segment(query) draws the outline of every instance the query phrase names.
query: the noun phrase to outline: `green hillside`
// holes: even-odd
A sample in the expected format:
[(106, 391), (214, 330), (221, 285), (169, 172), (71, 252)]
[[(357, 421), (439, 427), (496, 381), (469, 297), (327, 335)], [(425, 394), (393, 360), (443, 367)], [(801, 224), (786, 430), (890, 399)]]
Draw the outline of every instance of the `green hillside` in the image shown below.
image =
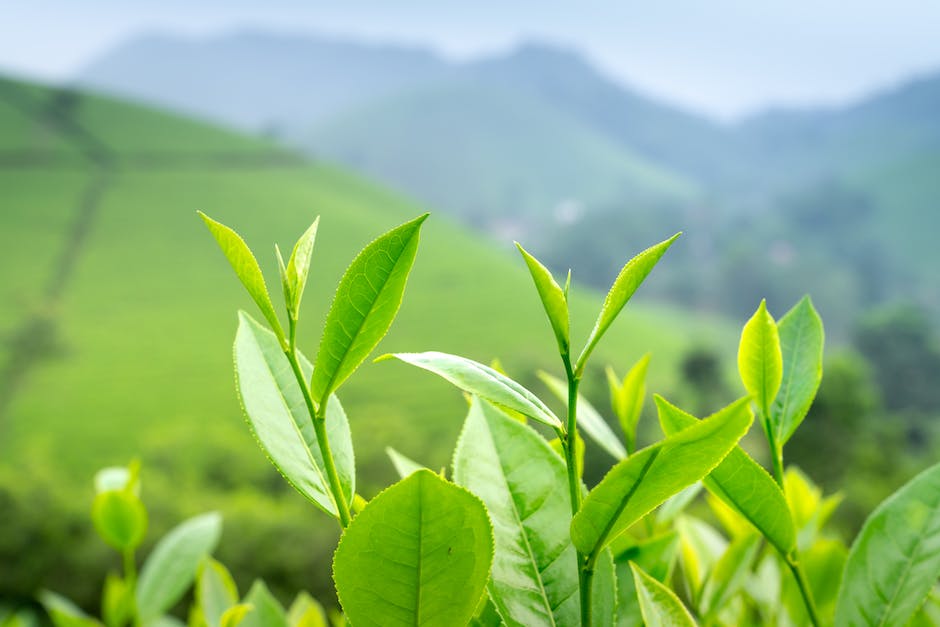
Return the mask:
[[(148, 494), (159, 501), (154, 529), (164, 528), (176, 511), (216, 507), (246, 527), (244, 540), (221, 550), (235, 566), (266, 568), (252, 556), (261, 549), (249, 541), (249, 524), (279, 525), (280, 533), (297, 533), (307, 525), (324, 526), (316, 515), (271, 519), (283, 507), (303, 508), (300, 496), (289, 494), (285, 505), (258, 506), (241, 482), (275, 493), (273, 473), (247, 432), (235, 398), (231, 360), (237, 308), (252, 308), (194, 211), (199, 209), (237, 228), (261, 254), (265, 272), (274, 272), (273, 242), (288, 246), (317, 213), (323, 216), (306, 297), (301, 347), (312, 356), (334, 285), (357, 250), (382, 231), (423, 211), (414, 203), (328, 165), (304, 163), (271, 145), (143, 108), (85, 94), (70, 94), (68, 107), (51, 116), (45, 112), (60, 92), (7, 81), (0, 83), (0, 103), (18, 102), (16, 123), (0, 117), (0, 128), (28, 124), (31, 132), (4, 136), (0, 174), (0, 338), (0, 478), (21, 486), (23, 476), (45, 481), (82, 511), (97, 467), (142, 456)], [(439, 215), (427, 223), (401, 314), (380, 351), (445, 350), (487, 361), (499, 355), (512, 375), (535, 387), (536, 367), (556, 369), (551, 333), (523, 265), (514, 255), (472, 236)], [(367, 363), (342, 393), (357, 447), (361, 489), (368, 497), (393, 477), (381, 449), (388, 443), (434, 466), (445, 465), (465, 409), (461, 396), (444, 383), (403, 365)], [(653, 351), (652, 390), (676, 389), (676, 359), (691, 345), (713, 346), (731, 355), (735, 334), (721, 322), (650, 305), (631, 305), (612, 330), (595, 363), (611, 362), (621, 372), (646, 351)], [(587, 334), (601, 300), (595, 292), (572, 291), (574, 336)], [(316, 553), (288, 556), (272, 578), (276, 583), (309, 572)], [(34, 580), (21, 573), (16, 585), (49, 585), (53, 565), (33, 556)], [(23, 156), (56, 149), (74, 155), (68, 161), (34, 161)], [(0, 541), (0, 559), (18, 559), (15, 535), (1, 530), (13, 542), (11, 558)], [(22, 102), (34, 105), (35, 117), (24, 114)], [(65, 591), (84, 584), (66, 579)], [(55, 527), (46, 512), (39, 519)]]
[(454, 80), (394, 95), (349, 112), (316, 128), (308, 144), (312, 153), (326, 155), (448, 209), (473, 222), (550, 217), (559, 205), (572, 201), (589, 208), (629, 197), (635, 202), (662, 198), (687, 200), (696, 194), (695, 184), (655, 165), (599, 133), (581, 121), (539, 99), (510, 88), (472, 80)]

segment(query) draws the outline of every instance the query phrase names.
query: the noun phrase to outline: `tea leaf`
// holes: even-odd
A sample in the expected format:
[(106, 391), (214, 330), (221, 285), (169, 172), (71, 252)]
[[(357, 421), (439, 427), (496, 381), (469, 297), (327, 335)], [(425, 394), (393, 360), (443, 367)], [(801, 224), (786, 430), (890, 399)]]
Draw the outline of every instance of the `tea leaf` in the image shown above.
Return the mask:
[(210, 558), (204, 561), (200, 568), (196, 583), (195, 594), (197, 604), (208, 627), (220, 627), (223, 614), (231, 607), (237, 604), (239, 599), (237, 587), (231, 575), (224, 565)]
[[(127, 582), (113, 573), (109, 573), (106, 577), (102, 596), (101, 609), (102, 618), (109, 627), (116, 625), (124, 625), (131, 621), (133, 611), (134, 591)], [(1, 620), (0, 625), (4, 625)]]
[(273, 597), (263, 581), (256, 580), (243, 602), (252, 608), (238, 624), (242, 627), (288, 627), (287, 617), (284, 609), (277, 599)]
[(234, 270), (237, 276), (279, 338), (285, 337), (273, 305), (261, 270), (256, 259), (243, 239), (232, 229), (210, 218), (202, 212), (198, 212), (207, 226)]
[[(334, 516), (338, 514), (324, 469), (324, 463), (313, 424), (299, 383), (275, 336), (245, 313), (240, 311), (234, 350), (238, 390), (249, 426), (259, 444), (274, 465), (294, 488), (326, 512)], [(351, 502), (355, 489), (355, 471), (351, 436), (346, 416), (337, 397), (333, 394), (327, 403), (326, 428), (344, 495)], [(298, 356), (305, 381), (313, 369), (303, 355)]]
[(319, 215), (312, 224), (296, 242), (286, 269), (285, 273), (290, 289), (290, 297), (289, 305), (291, 316), (296, 321), (299, 317), (299, 310), (303, 294), (307, 281), (312, 253), (317, 232), (319, 220)]
[[(616, 459), (620, 460), (626, 458), (626, 449), (593, 405), (579, 394), (577, 400), (577, 410), (578, 426), (603, 449)], [(539, 371), (537, 375), (555, 396), (564, 403), (567, 403), (568, 395), (568, 388), (567, 383), (543, 371)]]
[(253, 606), (245, 603), (241, 603), (231, 607), (224, 612), (220, 620), (220, 627), (239, 627), (249, 613), (253, 611)]
[(288, 624), (292, 627), (329, 627), (324, 609), (320, 603), (305, 592), (301, 592), (295, 599), (288, 611)]
[(392, 447), (386, 447), (386, 452), (400, 477), (403, 479), (417, 470), (425, 469), (426, 467), (416, 462), (400, 453)]
[(489, 367), (469, 359), (449, 354), (431, 351), (422, 353), (400, 353), (384, 356), (379, 359), (394, 357), (402, 361), (434, 373), (448, 381), (460, 389), (496, 404), (519, 412), (537, 421), (557, 429), (562, 429), (562, 423), (541, 400), (518, 383)]
[(583, 553), (590, 554), (597, 551), (670, 496), (704, 477), (729, 453), (751, 424), (752, 416), (746, 400), (742, 399), (723, 412), (705, 420), (640, 451), (617, 464), (587, 496), (579, 512), (572, 521), (571, 534), (576, 547)]
[[(735, 446), (722, 461), (703, 481), (707, 489), (749, 521), (784, 557), (796, 548), (796, 531), (784, 493), (770, 475), (739, 446)], [(674, 406), (660, 396), (656, 396), (655, 401), (658, 409), (660, 423), (667, 436), (679, 433), (683, 430), (699, 423), (698, 419)], [(717, 415), (723, 412), (734, 411), (737, 404), (721, 410)]]
[(490, 596), (504, 620), (511, 625), (576, 624), (580, 616), (578, 589), (579, 583), (577, 557), (569, 532), (571, 509), (566, 484), (566, 465), (549, 447), (543, 438), (531, 428), (512, 419), (487, 402), (474, 397), (456, 449), (454, 460), (454, 480), (483, 500), (494, 525), (495, 553), (489, 590)]
[(650, 356), (648, 352), (629, 370), (621, 384), (611, 367), (606, 368), (606, 373), (610, 390), (612, 408), (619, 421), (627, 442), (627, 450), (631, 452), (635, 450), (636, 440), (636, 431), (643, 407), (646, 393), (646, 377)]
[(619, 542), (629, 535), (624, 533), (610, 546), (612, 554), (616, 555), (615, 562), (617, 577), (617, 627), (642, 627), (643, 623), (634, 579), (630, 564), (634, 564), (656, 580), (664, 583), (670, 576), (676, 560), (679, 542), (677, 533), (672, 530), (661, 535), (639, 541), (631, 540), (629, 545)]
[(760, 536), (752, 534), (734, 540), (712, 569), (704, 585), (699, 605), (701, 616), (712, 617), (726, 607), (741, 590), (749, 574), (753, 562), (760, 546)]
[(584, 348), (576, 363), (575, 370), (576, 374), (582, 374), (588, 358), (603, 335), (646, 277), (666, 251), (682, 233), (678, 233), (670, 238), (645, 250), (634, 257), (625, 265), (615, 280), (606, 297), (597, 320)]
[(904, 625), (921, 604), (940, 575), (940, 463), (921, 473), (878, 506), (866, 521), (851, 547), (846, 564), (836, 609), (835, 622), (840, 625)]
[(762, 300), (758, 309), (743, 328), (738, 353), (738, 366), (740, 375), (746, 389), (760, 409), (765, 420), (770, 418), (769, 408), (781, 385), (783, 369), (780, 340), (776, 323), (766, 308), (766, 302)]
[(314, 397), (320, 401), (337, 389), (371, 352), (388, 331), (400, 307), (406, 283), (416, 255), (420, 228), (428, 215), (424, 215), (393, 229), (366, 246), (351, 263), (340, 282), (324, 326), (311, 385)]
[(675, 594), (669, 588), (641, 570), (637, 565), (630, 563), (631, 568), (644, 622), (649, 627), (670, 627), (695, 626), (696, 622)]
[(100, 622), (86, 615), (80, 608), (67, 598), (47, 590), (42, 590), (39, 595), (39, 599), (52, 621), (55, 627), (103, 627)]
[(142, 623), (156, 619), (174, 605), (193, 582), (200, 564), (214, 549), (221, 534), (222, 522), (219, 513), (208, 513), (188, 519), (173, 529), (160, 540), (144, 564), (138, 582), (136, 596), (138, 614)]
[(428, 470), (420, 470), (377, 495), (346, 529), (334, 556), (333, 573), (340, 602), (350, 622), (358, 627), (376, 626), (453, 625), (467, 624), (473, 615), (484, 591), (493, 557), (493, 533), (485, 507), (475, 496)]
[(771, 410), (771, 415), (778, 442), (782, 446), (792, 435), (807, 414), (814, 399), (822, 378), (824, 333), (821, 319), (815, 310), (809, 297), (805, 297), (780, 320), (778, 327), (782, 356), (782, 383)]
[(548, 317), (562, 355), (568, 355), (570, 351), (569, 324), (569, 314), (566, 293), (558, 284), (548, 270), (534, 257), (527, 252), (517, 241), (516, 246), (522, 255), (529, 270), (546, 313)]
[(92, 521), (97, 532), (111, 546), (121, 551), (133, 549), (140, 545), (145, 535), (148, 522), (147, 512), (139, 498), (129, 490), (110, 490), (97, 494), (93, 502), (92, 513)]

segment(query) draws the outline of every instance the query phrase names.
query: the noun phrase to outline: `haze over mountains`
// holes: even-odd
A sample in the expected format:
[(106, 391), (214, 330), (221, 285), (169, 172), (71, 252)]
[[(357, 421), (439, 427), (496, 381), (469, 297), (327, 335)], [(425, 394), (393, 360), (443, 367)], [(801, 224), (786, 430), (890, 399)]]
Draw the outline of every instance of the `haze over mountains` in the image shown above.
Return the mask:
[[(426, 50), (317, 37), (251, 32), (195, 40), (166, 35), (148, 35), (119, 46), (79, 72), (78, 83), (210, 118), (242, 129), (272, 134), (312, 155), (339, 161), (506, 240), (524, 235), (560, 270), (571, 264), (587, 269), (587, 278), (602, 286), (619, 267), (623, 251), (682, 228), (689, 231), (686, 266), (661, 287), (668, 296), (731, 311), (746, 311), (757, 294), (769, 294), (781, 307), (804, 291), (820, 292), (831, 319), (849, 322), (855, 305), (867, 306), (901, 294), (940, 309), (940, 297), (922, 283), (940, 260), (927, 235), (940, 229), (940, 114), (940, 74), (922, 77), (843, 109), (769, 112), (728, 125), (643, 95), (604, 76), (576, 51), (532, 43), (500, 56), (463, 63), (451, 62)], [(821, 267), (842, 281), (838, 290), (814, 281)], [(767, 269), (743, 274), (730, 265), (741, 262)], [(737, 260), (727, 249), (757, 257)], [(703, 281), (712, 281), (707, 294), (696, 290)]]

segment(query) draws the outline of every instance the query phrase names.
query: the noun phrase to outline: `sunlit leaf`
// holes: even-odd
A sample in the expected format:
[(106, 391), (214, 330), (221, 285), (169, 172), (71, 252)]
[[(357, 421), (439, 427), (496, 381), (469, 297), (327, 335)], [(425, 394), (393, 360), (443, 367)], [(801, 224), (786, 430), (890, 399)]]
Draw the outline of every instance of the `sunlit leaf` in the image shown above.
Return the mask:
[(304, 290), (307, 282), (311, 258), (318, 227), (319, 215), (311, 225), (297, 241), (294, 247), (285, 272), (291, 294), (290, 305), (291, 315), (295, 320), (299, 318), (299, 310)]
[(646, 390), (646, 377), (650, 358), (650, 354), (646, 354), (629, 370), (621, 383), (611, 367), (607, 367), (606, 374), (610, 391), (612, 408), (619, 421), (627, 443), (627, 451), (632, 452), (636, 446), (636, 431), (645, 400)]
[(358, 627), (379, 626), (386, 627), (424, 625), (465, 625), (474, 614), (487, 582), (493, 557), (493, 533), (485, 507), (477, 497), (428, 470), (420, 470), (376, 496), (345, 530), (334, 556), (334, 579), (341, 604), (351, 623)]
[(208, 627), (220, 627), (223, 614), (231, 607), (237, 604), (239, 599), (237, 587), (231, 575), (224, 565), (212, 559), (206, 559), (201, 566), (196, 580), (195, 595), (197, 604)]
[(766, 308), (766, 302), (762, 300), (758, 309), (743, 328), (738, 353), (738, 369), (746, 390), (751, 395), (761, 411), (764, 418), (769, 420), (770, 412), (770, 405), (776, 396), (781, 384), (783, 373), (783, 367), (779, 333), (776, 323)]
[(338, 286), (325, 323), (311, 384), (314, 399), (324, 400), (341, 385), (372, 351), (388, 331), (400, 307), (408, 277), (416, 256), (420, 228), (428, 215), (424, 215), (393, 229), (366, 246), (350, 264)]
[(666, 586), (644, 572), (634, 564), (631, 565), (635, 586), (643, 619), (647, 627), (674, 627), (695, 626), (696, 622), (675, 594)]
[(534, 257), (527, 252), (517, 241), (516, 246), (522, 255), (530, 272), (543, 306), (548, 317), (562, 356), (570, 353), (569, 325), (569, 316), (567, 300), (565, 293), (555, 280), (549, 271)]
[(782, 383), (771, 408), (771, 419), (776, 432), (776, 438), (781, 446), (789, 439), (807, 414), (814, 399), (822, 378), (824, 333), (821, 319), (815, 310), (809, 297), (805, 297), (782, 318), (778, 325), (782, 356)]

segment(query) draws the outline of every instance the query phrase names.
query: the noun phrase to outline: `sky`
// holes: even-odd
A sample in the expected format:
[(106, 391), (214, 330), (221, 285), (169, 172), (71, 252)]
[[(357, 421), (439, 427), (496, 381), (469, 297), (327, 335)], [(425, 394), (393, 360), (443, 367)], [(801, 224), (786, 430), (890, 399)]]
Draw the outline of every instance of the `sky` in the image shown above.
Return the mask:
[(731, 120), (769, 108), (840, 106), (927, 72), (940, 71), (940, 2), (929, 0), (789, 0), (662, 0), (658, 2), (521, 0), (509, 3), (493, 0), (459, 3), (424, 0), (347, 0), (341, 3), (312, 0), (89, 0), (0, 0), (0, 71), (55, 81), (66, 80), (85, 64), (118, 43), (141, 33), (157, 31), (200, 36), (247, 28), (343, 35), (361, 39), (426, 46), (454, 59), (463, 59), (502, 53), (527, 40), (552, 42), (580, 50), (607, 75), (650, 95), (720, 119)]

